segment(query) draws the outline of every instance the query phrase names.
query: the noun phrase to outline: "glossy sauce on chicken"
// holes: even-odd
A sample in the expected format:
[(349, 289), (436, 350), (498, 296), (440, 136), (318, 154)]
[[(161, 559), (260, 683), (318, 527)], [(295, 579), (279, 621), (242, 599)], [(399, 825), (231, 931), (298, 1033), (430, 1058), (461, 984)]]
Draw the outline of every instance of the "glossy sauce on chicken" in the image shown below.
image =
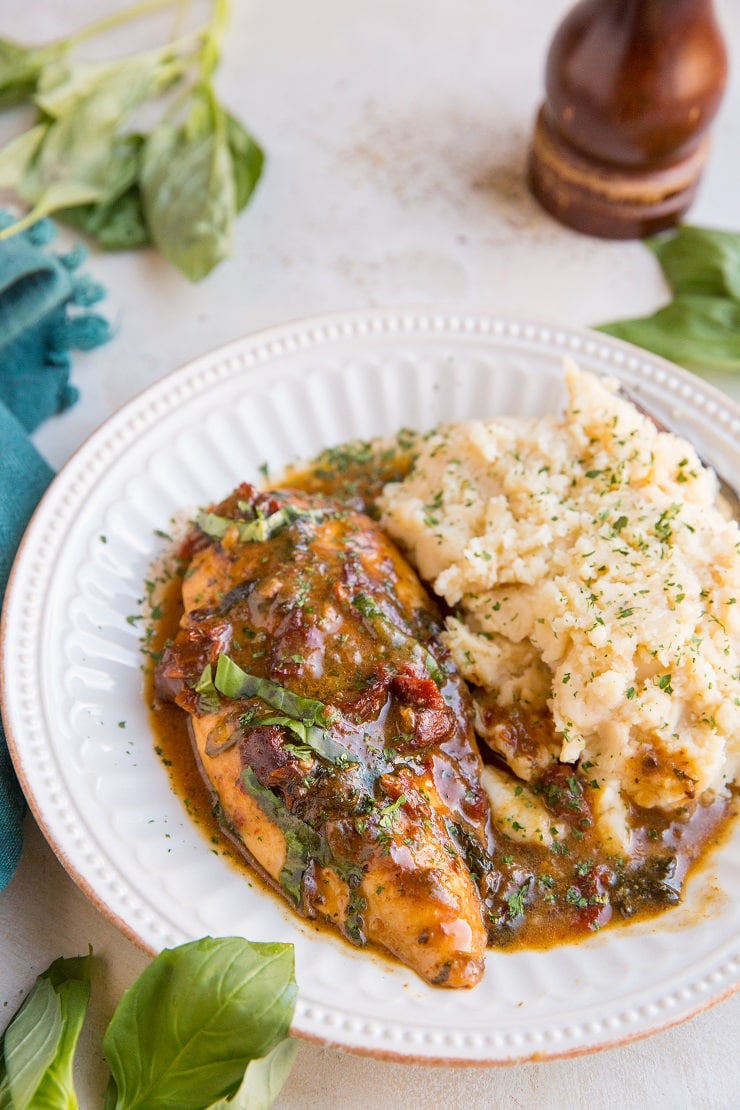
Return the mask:
[(355, 943), (378, 942), (434, 984), (471, 986), (480, 978), (487, 939), (486, 908), (496, 891), (493, 835), (465, 689), (436, 638), (442, 624), (435, 606), (404, 559), (368, 517), (323, 495), (283, 489), (266, 494), (244, 484), (211, 512), (203, 514), (180, 552), (186, 566), (182, 583), (184, 614), (178, 633), (156, 669), (157, 698), (173, 701), (188, 714), (199, 765), (218, 801), (224, 825), (300, 914), (329, 922)]
[[(374, 500), (383, 484), (404, 474), (414, 439), (409, 432), (393, 446), (347, 445), (323, 454), (310, 469), (288, 475), (289, 486), (266, 493), (246, 484), (200, 518), (179, 551), (179, 570), (165, 594), (152, 646), (157, 660), (154, 720), (162, 757), (172, 768), (177, 788), (213, 840), (225, 833), (263, 877), (303, 916), (336, 929), (353, 943), (380, 946), (436, 985), (472, 986), (481, 978), (485, 946), (539, 947), (571, 941), (613, 922), (651, 914), (676, 903), (688, 870), (727, 824), (729, 801), (688, 808), (668, 823), (634, 809), (631, 819), (640, 831), (635, 859), (623, 860), (607, 855), (595, 835), (589, 809), (589, 768), (550, 763), (528, 770), (525, 789), (547, 821), (539, 846), (521, 842), (517, 817), (491, 809), (483, 784), (485, 762), (505, 775), (541, 750), (552, 721), (500, 710), (463, 684), (438, 640), (443, 616), (407, 562), (373, 522)], [(472, 723), (489, 742), (478, 748)]]

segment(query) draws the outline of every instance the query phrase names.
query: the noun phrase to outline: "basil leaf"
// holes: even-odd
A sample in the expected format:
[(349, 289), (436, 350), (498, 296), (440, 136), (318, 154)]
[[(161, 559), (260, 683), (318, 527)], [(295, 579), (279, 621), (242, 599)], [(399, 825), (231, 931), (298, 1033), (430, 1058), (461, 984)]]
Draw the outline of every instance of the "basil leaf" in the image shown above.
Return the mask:
[(284, 1084), (292, 1068), (299, 1044), (292, 1038), (287, 1038), (276, 1045), (274, 1049), (263, 1058), (253, 1060), (248, 1064), (242, 1084), (239, 1089), (231, 1098), (211, 1104), (208, 1110), (269, 1110)]
[(27, 47), (6, 38), (0, 38), (0, 109), (21, 103), (33, 95), (44, 67), (61, 52), (63, 46)]
[(635, 344), (695, 371), (712, 370), (731, 371), (740, 369), (740, 301), (698, 294), (683, 294), (650, 316), (601, 325), (598, 330)]
[(236, 699), (240, 698), (259, 697), (280, 712), (282, 716), (263, 718), (254, 724), (276, 724), (288, 729), (317, 754), (331, 763), (345, 764), (357, 761), (355, 756), (329, 735), (325, 728), (339, 718), (338, 711), (318, 700), (302, 697), (271, 681), (245, 672), (227, 656), (222, 654), (218, 659), (214, 684), (217, 690), (225, 696)]
[(282, 715), (276, 715), (256, 719), (250, 722), (251, 727), (255, 727), (271, 725), (277, 725), (286, 729), (294, 734), (308, 750), (313, 750), (313, 745), (316, 741), (312, 735), (324, 732), (316, 726), (308, 724), (304, 721)]
[(279, 877), (280, 885), (296, 907), (301, 903), (303, 877), (310, 860), (314, 859), (323, 865), (331, 860), (331, 853), (325, 840), (308, 824), (289, 810), (273, 791), (260, 783), (251, 767), (246, 767), (242, 772), (241, 781), (245, 790), (256, 802), (264, 814), (281, 829), (286, 841), (286, 856)]
[(23, 198), (35, 204), (56, 185), (86, 187), (88, 195), (77, 201), (56, 204), (58, 208), (113, 198), (121, 186), (121, 147), (115, 157), (117, 132), (123, 120), (159, 88), (161, 74), (148, 54), (119, 62), (73, 69), (63, 68), (63, 77), (44, 94), (37, 97), (37, 103), (52, 120), (34, 162), (20, 184), (19, 191)]
[(212, 698), (218, 701), (218, 692), (213, 683), (212, 668), (210, 663), (205, 665), (198, 680), (195, 684), (193, 688), (196, 692), (210, 698)]
[(46, 134), (47, 128), (46, 124), (40, 124), (28, 131), (22, 133), (3, 147), (0, 151), (0, 188), (17, 188)]
[[(213, 0), (210, 15), (202, 27), (179, 35), (162, 47), (108, 62), (71, 62), (71, 50), (90, 37), (168, 5), (171, 0), (148, 0), (99, 19), (69, 37), (43, 47), (28, 47), (0, 37), (0, 108), (29, 99), (37, 108), (39, 129), (10, 142), (0, 154), (0, 187), (12, 187), (32, 211), (0, 232), (0, 240), (21, 232), (45, 216), (57, 213), (68, 223), (94, 237), (104, 249), (117, 250), (152, 243), (195, 281), (231, 252), (232, 226), (236, 213), (246, 205), (261, 174), (265, 155), (237, 118), (225, 111), (216, 98), (211, 83), (220, 58), (230, 12), (228, 0)], [(174, 83), (181, 84), (192, 105), (182, 128), (162, 123), (149, 136), (146, 160), (124, 186), (120, 183), (117, 147), (131, 137), (122, 133), (130, 114), (146, 101), (156, 98)]]
[(119, 62), (71, 69), (67, 64), (50, 67), (36, 101), (50, 120), (33, 158), (28, 163), (16, 188), (21, 197), (33, 205), (31, 212), (0, 234), (0, 238), (7, 238), (44, 217), (66, 208), (109, 200), (121, 186), (121, 161), (111, 157), (117, 131), (123, 119), (149, 96), (168, 82), (171, 72), (169, 62), (158, 66), (150, 54)]
[(200, 711), (206, 713), (217, 713), (221, 704), (218, 692), (213, 682), (212, 667), (209, 662), (204, 667), (198, 680), (193, 687), (194, 691), (200, 695), (199, 706)]
[(279, 877), (280, 886), (295, 906), (300, 906), (303, 894), (303, 878), (310, 862), (314, 861), (323, 867), (329, 866), (348, 886), (350, 897), (342, 927), (350, 939), (359, 944), (365, 943), (364, 924), (362, 916), (365, 904), (359, 890), (363, 877), (362, 866), (334, 856), (325, 837), (316, 831), (313, 827), (291, 812), (272, 790), (260, 784), (252, 768), (247, 766), (242, 772), (241, 781), (246, 792), (255, 800), (262, 811), (284, 834), (286, 849), (286, 855)]
[(110, 153), (106, 183), (106, 199), (95, 203), (68, 208), (61, 211), (58, 216), (69, 224), (93, 236), (102, 248), (111, 251), (143, 246), (151, 241), (144, 217), (138, 179), (144, 136), (137, 134), (129, 134), (114, 141)]
[(270, 538), (287, 524), (281, 511), (281, 509), (265, 518), (259, 517), (250, 521), (236, 520), (211, 513), (202, 512), (197, 515), (195, 523), (202, 531), (212, 539), (221, 540), (231, 528), (236, 528), (239, 542), (260, 542)]
[(46, 1070), (54, 1059), (61, 1037), (62, 1022), (60, 999), (48, 980), (39, 979), (18, 1013), (10, 1024), (3, 1037), (3, 1047), (6, 1064), (8, 1090), (12, 1100), (11, 1104), (21, 1110), (29, 1106)]
[(237, 212), (242, 211), (247, 204), (261, 176), (264, 164), (264, 151), (237, 118), (227, 111), (226, 116), (226, 135), (233, 162), (236, 208)]
[(0, 1100), (7, 1098), (14, 1110), (56, 1110), (63, 1106), (77, 1106), (73, 1081), (74, 1054), (89, 1000), (91, 956), (55, 960), (41, 975), (19, 1011), (11, 1021), (2, 1038), (2, 1054), (5, 1066), (5, 1075), (0, 1086)]
[(655, 254), (674, 295), (671, 302), (649, 316), (606, 323), (596, 329), (635, 344), (696, 371), (734, 371), (740, 368), (740, 233), (686, 226), (645, 241)]
[(112, 251), (131, 249), (149, 245), (151, 238), (145, 221), (139, 188), (136, 184), (119, 197), (110, 201), (71, 207), (57, 212), (57, 217), (64, 222), (94, 237), (102, 249)]
[(218, 540), (222, 539), (230, 528), (236, 527), (239, 542), (262, 542), (273, 537), (296, 520), (305, 519), (320, 521), (326, 517), (326, 512), (322, 510), (298, 509), (288, 503), (266, 517), (259, 517), (249, 521), (237, 520), (207, 512), (201, 512), (197, 515), (195, 523), (209, 537)]
[(178, 128), (162, 123), (152, 131), (145, 145), (141, 173), (141, 188), (145, 214), (153, 242), (164, 256), (193, 281), (201, 280), (222, 260), (232, 253), (233, 224), (236, 213), (236, 191), (232, 158), (226, 135), (226, 117), (210, 86), (202, 85), (193, 93), (193, 104), (186, 122)]
[(325, 729), (301, 720), (281, 715), (257, 719), (251, 723), (253, 727), (260, 725), (278, 725), (293, 733), (305, 748), (313, 754), (318, 754), (331, 763), (345, 764), (357, 762), (356, 757), (329, 735)]
[(92, 957), (88, 956), (69, 959), (58, 959), (52, 964), (47, 973), (60, 999), (62, 1019), (62, 1033), (54, 1060), (48, 1069), (34, 1095), (33, 1110), (56, 1110), (63, 1106), (76, 1107), (77, 1101), (74, 1092), (74, 1060), (76, 1047), (86, 1014), (90, 991), (90, 973)]
[(183, 62), (173, 57), (170, 47), (166, 47), (105, 63), (71, 63), (64, 60), (48, 66), (42, 75), (34, 102), (45, 115), (57, 120), (73, 117), (81, 112), (87, 115), (91, 112), (105, 126), (114, 124), (113, 134), (125, 117), (146, 100), (163, 92), (183, 71)]
[(673, 232), (646, 240), (646, 244), (656, 255), (666, 278), (674, 294), (704, 294), (714, 296), (726, 296), (740, 301), (740, 233), (683, 225)]
[(225, 654), (221, 654), (218, 658), (214, 683), (217, 690), (225, 696), (233, 699), (255, 697), (260, 697), (274, 708), (295, 719), (322, 726), (331, 723), (338, 715), (336, 710), (318, 700), (302, 697), (271, 681), (245, 672)]
[(105, 1034), (104, 1051), (113, 1075), (105, 1106), (119, 1110), (145, 1107), (149, 1110), (198, 1110), (235, 1095), (242, 1085), (245, 1071), (252, 1060), (263, 1058), (288, 1036), (296, 999), (293, 945), (253, 943), (237, 937), (215, 939), (209, 937), (160, 952), (124, 995)]
[(40, 193), (30, 212), (7, 227), (0, 231), (0, 241), (9, 238), (31, 226), (43, 218), (71, 205), (83, 204), (95, 199), (99, 193), (95, 187), (80, 181), (60, 181), (52, 184)]

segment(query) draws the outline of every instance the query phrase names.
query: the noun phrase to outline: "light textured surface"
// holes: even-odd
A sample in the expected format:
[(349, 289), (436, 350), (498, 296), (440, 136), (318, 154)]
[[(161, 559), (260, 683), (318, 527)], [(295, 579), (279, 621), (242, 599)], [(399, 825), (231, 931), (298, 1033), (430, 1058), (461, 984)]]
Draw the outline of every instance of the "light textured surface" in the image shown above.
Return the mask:
[[(110, 290), (108, 310), (121, 330), (115, 342), (78, 360), (76, 372), (82, 403), (41, 430), (36, 442), (58, 467), (99, 423), (132, 395), (183, 361), (257, 328), (308, 314), (367, 305), (428, 304), (578, 325), (649, 311), (666, 296), (652, 256), (638, 243), (604, 243), (569, 233), (543, 214), (525, 191), (523, 168), (533, 115), (541, 96), (545, 47), (567, 4), (559, 0), (533, 0), (516, 5), (490, 0), (376, 2), (348, 5), (340, 0), (242, 0), (236, 5), (220, 83), (225, 100), (254, 128), (268, 150), (269, 165), (254, 202), (238, 225), (236, 256), (200, 285), (192, 287), (151, 254), (93, 257), (91, 267)], [(390, 1103), (402, 1108), (520, 1106), (547, 1110), (591, 1105), (720, 1108), (737, 1107), (740, 997), (736, 996), (684, 1025), (639, 1043), (575, 1060), (491, 1070), (426, 1069), (371, 1061), (304, 1044), (277, 1110), (353, 1110)], [(99, 956), (92, 1019), (86, 1031), (80, 1067), (83, 1110), (100, 1105), (102, 1028), (122, 990), (145, 965), (145, 958), (101, 918), (65, 874), (31, 823), (20, 872), (0, 899), (0, 1000), (9, 1013), (37, 975), (56, 955), (82, 952), (91, 942)], [(737, 183), (740, 172), (740, 87), (735, 75), (714, 131), (713, 156), (692, 219), (698, 223), (740, 229)], [(20, 37), (48, 38), (79, 25), (109, 5), (73, 0), (61, 5), (39, 0), (27, 29), (20, 24), (17, 2), (0, 0), (0, 31)], [(734, 0), (717, 3), (734, 60), (740, 55), (740, 10)], [(740, 398), (738, 382), (714, 380)]]

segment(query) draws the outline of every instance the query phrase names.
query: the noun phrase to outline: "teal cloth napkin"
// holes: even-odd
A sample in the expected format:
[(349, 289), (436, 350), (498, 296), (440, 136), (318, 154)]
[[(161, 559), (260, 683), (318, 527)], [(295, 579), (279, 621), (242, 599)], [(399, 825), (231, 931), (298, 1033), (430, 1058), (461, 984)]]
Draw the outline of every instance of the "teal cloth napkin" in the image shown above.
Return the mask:
[[(28, 434), (50, 416), (71, 406), (79, 393), (69, 382), (72, 349), (89, 349), (107, 341), (113, 333), (107, 320), (87, 309), (105, 296), (103, 288), (78, 272), (85, 255), (80, 248), (61, 255), (47, 249), (57, 233), (53, 222), (44, 219), (26, 232), (0, 243), (0, 605), (3, 600), (12, 563), (30, 516), (54, 473), (32, 444)], [(5, 886), (15, 871), (21, 852), (25, 803), (15, 776), (0, 721), (0, 890)], [(8, 225), (14, 218), (0, 210), (0, 228)]]

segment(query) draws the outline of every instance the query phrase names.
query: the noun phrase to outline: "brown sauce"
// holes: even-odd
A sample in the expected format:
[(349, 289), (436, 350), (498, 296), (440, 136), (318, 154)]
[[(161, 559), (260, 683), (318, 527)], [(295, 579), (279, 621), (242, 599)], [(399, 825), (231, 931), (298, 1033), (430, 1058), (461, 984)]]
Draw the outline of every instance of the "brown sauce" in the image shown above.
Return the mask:
[[(688, 877), (705, 863), (709, 855), (727, 836), (738, 807), (736, 793), (671, 817), (651, 811), (631, 811), (636, 846), (632, 861), (621, 861), (605, 855), (588, 818), (588, 779), (582, 772), (564, 767), (562, 778), (542, 786), (555, 820), (565, 821), (568, 832), (558, 852), (517, 841), (515, 831), (496, 824), (500, 852), (501, 904), (511, 911), (490, 929), (492, 947), (509, 949), (544, 949), (576, 941), (600, 929), (654, 916), (677, 904)], [(211, 795), (200, 773), (193, 750), (186, 713), (174, 704), (158, 704), (154, 692), (154, 665), (167, 643), (175, 637), (183, 610), (180, 574), (175, 564), (147, 585), (152, 614), (143, 649), (148, 659), (144, 669), (156, 751), (167, 771), (173, 789), (215, 852), (223, 856), (249, 880), (274, 893), (217, 820)], [(284, 484), (310, 492), (331, 493), (367, 510), (385, 482), (402, 476), (408, 466), (412, 438), (403, 433), (396, 447), (373, 453), (370, 445), (326, 451), (311, 470), (289, 472)], [(483, 759), (495, 763), (496, 757), (481, 743)], [(311, 927), (334, 930), (312, 922)]]

